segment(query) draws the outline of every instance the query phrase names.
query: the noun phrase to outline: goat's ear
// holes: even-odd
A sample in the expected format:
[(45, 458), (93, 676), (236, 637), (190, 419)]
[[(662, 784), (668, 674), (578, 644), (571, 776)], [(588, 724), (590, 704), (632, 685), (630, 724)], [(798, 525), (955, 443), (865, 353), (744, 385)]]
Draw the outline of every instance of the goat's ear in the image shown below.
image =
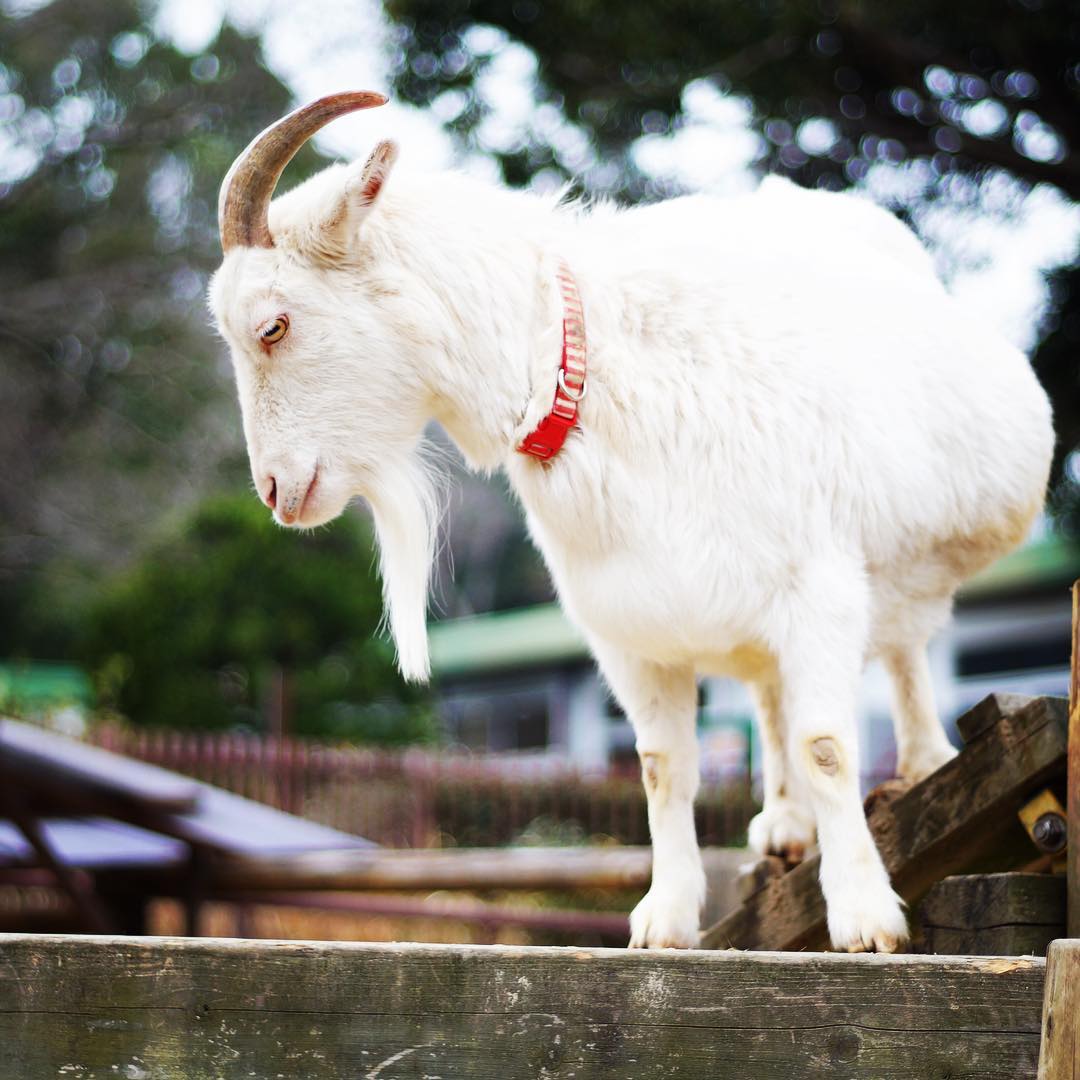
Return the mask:
[(319, 225), (315, 245), (325, 257), (336, 258), (344, 257), (353, 246), (360, 226), (375, 204), (398, 155), (396, 143), (385, 139), (378, 144), (362, 168), (351, 167), (344, 189), (339, 200), (323, 218)]
[(398, 156), (398, 147), (392, 140), (382, 140), (376, 147), (359, 173), (351, 177), (347, 185), (347, 197), (354, 212), (365, 214), (374, 204)]

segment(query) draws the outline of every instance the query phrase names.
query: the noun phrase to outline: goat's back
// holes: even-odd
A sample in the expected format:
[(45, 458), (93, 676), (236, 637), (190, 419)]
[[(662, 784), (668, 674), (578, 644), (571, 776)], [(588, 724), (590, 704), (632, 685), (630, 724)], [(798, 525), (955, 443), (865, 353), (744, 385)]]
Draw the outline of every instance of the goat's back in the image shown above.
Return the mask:
[(772, 583), (812, 550), (843, 546), (869, 567), (920, 569), (925, 591), (947, 596), (967, 577), (1019, 542), (1042, 503), (1053, 443), (1049, 406), (1026, 358), (945, 292), (910, 232), (882, 212), (849, 198), (781, 191), (728, 202), (697, 197), (586, 222), (571, 260), (580, 277), (590, 337), (590, 394), (582, 408), (582, 435), (568, 446), (566, 470), (513, 470), (549, 560), (597, 573), (612, 551), (673, 578), (716, 583), (699, 594), (721, 593), (733, 574)]

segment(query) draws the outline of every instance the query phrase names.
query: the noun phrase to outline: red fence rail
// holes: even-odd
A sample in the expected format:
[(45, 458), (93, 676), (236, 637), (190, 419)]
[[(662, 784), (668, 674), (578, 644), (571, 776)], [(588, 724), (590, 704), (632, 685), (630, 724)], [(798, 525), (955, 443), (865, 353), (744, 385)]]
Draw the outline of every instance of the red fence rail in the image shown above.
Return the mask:
[[(628, 844), (649, 842), (644, 794), (636, 769), (613, 768), (601, 773), (583, 772), (565, 763), (534, 756), (439, 753), (424, 749), (389, 751), (293, 739), (232, 734), (142, 730), (107, 726), (95, 728), (90, 737), (96, 745), (156, 764), (293, 813), (395, 847), (491, 846), (532, 841), (553, 844), (605, 840)], [(698, 834), (703, 845), (740, 844), (755, 808), (748, 777), (705, 778), (696, 806)]]

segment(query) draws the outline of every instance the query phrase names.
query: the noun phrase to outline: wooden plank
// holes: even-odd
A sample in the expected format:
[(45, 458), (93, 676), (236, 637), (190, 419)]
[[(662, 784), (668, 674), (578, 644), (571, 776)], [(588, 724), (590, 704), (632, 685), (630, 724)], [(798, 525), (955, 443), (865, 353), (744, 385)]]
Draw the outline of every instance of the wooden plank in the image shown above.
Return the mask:
[(951, 876), (933, 886), (920, 905), (918, 915), (923, 931), (923, 951), (928, 953), (978, 955), (1045, 955), (1050, 943), (1065, 933), (1065, 882), (1063, 876), (1047, 874), (1005, 873), (999, 874)]
[[(115, 868), (149, 868), (180, 865), (186, 861), (187, 849), (182, 842), (124, 823), (101, 817), (40, 819), (40, 827), (60, 860), (70, 867), (92, 870)], [(0, 876), (7, 867), (33, 863), (33, 848), (11, 824), (0, 820)]]
[(567, 940), (582, 944), (623, 946), (629, 937), (629, 917), (626, 913), (571, 910), (541, 906), (497, 904), (468, 899), (445, 898), (437, 895), (420, 898), (395, 894), (344, 892), (309, 892), (216, 894), (212, 899), (251, 907), (260, 904), (330, 911), (341, 911), (429, 920), (444, 919), (476, 925), (493, 932), (506, 927), (522, 927), (572, 935)]
[(636, 889), (648, 886), (651, 873), (652, 851), (646, 847), (520, 848), (474, 849), (377, 849), (316, 853), (284, 859), (233, 857), (214, 860), (208, 884), (214, 890), (377, 890), (400, 891), (450, 889)]
[(199, 799), (199, 785), (194, 781), (159, 767), (136, 761), (27, 724), (4, 718), (0, 722), (0, 772), (5, 782), (26, 789), (29, 794), (59, 800), (58, 805), (69, 806), (81, 799), (93, 804), (114, 803), (147, 811), (182, 812), (194, 809)]
[(1012, 693), (997, 692), (988, 696), (959, 717), (956, 722), (957, 730), (966, 746), (986, 730), (996, 724), (1002, 714), (1016, 711), (1030, 700), (1029, 696)]
[(719, 1077), (772, 1080), (836, 1075), (852, 1080), (898, 1077), (1009, 1079), (1033, 1075), (1037, 1061), (1045, 966), (1042, 960), (728, 953), (165, 939), (0, 936), (0, 1076), (144, 1077), (162, 1080), (318, 1077), (322, 1080), (470, 1079), (475, 1080), (701, 1080)]
[(1041, 926), (1033, 924), (1016, 924), (989, 928), (973, 929), (931, 928), (927, 931), (920, 951), (930, 954), (943, 955), (991, 956), (1045, 956), (1051, 943), (1063, 933), (1063, 924)]
[[(635, 890), (647, 888), (651, 878), (652, 853), (650, 847), (619, 847), (456, 849), (379, 849), (325, 852), (288, 858), (250, 857), (243, 856), (214, 859), (208, 868), (207, 886), (213, 893), (314, 890), (378, 891), (489, 890)], [(701, 853), (707, 880), (706, 914), (716, 920), (737, 903), (738, 873), (751, 857), (745, 849), (705, 847)]]
[(998, 874), (951, 876), (934, 885), (923, 900), (917, 912), (923, 935), (922, 952), (955, 955), (1046, 955), (1050, 942), (1063, 936), (1065, 928), (1065, 882), (1063, 876), (1050, 874), (1006, 873)]
[[(867, 819), (896, 890), (910, 904), (916, 903), (936, 880), (954, 873), (1013, 869), (1030, 860), (1034, 850), (1015, 814), (1031, 792), (1064, 772), (1067, 752), (1065, 703), (1060, 699), (994, 695), (997, 721), (981, 730), (954, 760), (905, 793), (875, 802)], [(818, 883), (820, 857), (813, 857), (780, 878), (767, 881), (764, 887), (703, 935), (703, 948), (822, 949), (828, 945), (824, 903)]]
[(189, 813), (158, 816), (156, 830), (202, 848), (231, 855), (274, 858), (287, 860), (307, 853), (373, 849), (375, 845), (370, 841), (206, 784), (201, 784), (198, 806)]
[(1048, 955), (1038, 1076), (1038, 1080), (1075, 1080), (1080, 1074), (1080, 939), (1062, 939), (1052, 943)]
[(1066, 806), (1068, 837), (1066, 851), (1067, 898), (1068, 914), (1067, 918), (1068, 932), (1071, 938), (1080, 938), (1080, 580), (1072, 586), (1072, 644), (1070, 681), (1067, 783), (1067, 802)]
[(920, 915), (925, 923), (936, 927), (959, 928), (985, 928), (1010, 924), (1032, 923), (1042, 925), (1063, 924), (1065, 913), (1064, 882), (1061, 877), (1050, 874), (999, 873), (991, 874), (949, 876), (932, 887), (920, 905)]

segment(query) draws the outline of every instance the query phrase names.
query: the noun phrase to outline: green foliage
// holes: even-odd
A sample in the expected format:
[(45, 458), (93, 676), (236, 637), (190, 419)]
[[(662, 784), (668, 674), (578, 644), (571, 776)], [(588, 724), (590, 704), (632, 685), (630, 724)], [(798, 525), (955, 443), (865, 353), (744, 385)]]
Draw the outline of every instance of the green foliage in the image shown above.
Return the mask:
[(433, 737), (434, 728), (423, 691), (402, 683), (394, 668), (392, 647), (377, 634), (381, 608), (370, 533), (361, 518), (348, 514), (330, 527), (300, 537), (278, 528), (251, 494), (210, 500), (101, 589), (87, 613), (82, 654), (95, 676), (101, 698), (137, 723), (183, 728), (264, 727), (263, 715), (275, 708), (275, 694), (285, 693), (284, 720), (289, 731), (399, 744)]
[[(289, 91), (261, 64), (258, 43), (226, 26), (204, 55), (188, 56), (153, 35), (151, 6), (132, 0), (56, 0), (22, 17), (0, 15), (0, 426), (0, 606), (0, 654), (38, 645), (21, 631), (43, 586), (43, 568), (57, 559), (97, 569), (119, 565), (132, 551), (146, 522), (225, 483), (242, 483), (245, 473), (241, 432), (220, 345), (207, 323), (204, 298), (207, 277), (220, 258), (215, 219), (218, 186), (238, 147), (291, 105)], [(301, 177), (321, 160), (307, 147), (290, 174)]]
[[(763, 168), (790, 174), (811, 187), (825, 177), (828, 187), (857, 181), (874, 161), (933, 155), (942, 171), (1000, 165), (1025, 178), (1051, 180), (1075, 197), (1080, 196), (1080, 166), (1076, 154), (1080, 133), (1080, 9), (1061, 0), (957, 0), (951, 4), (922, 0), (899, 4), (886, 0), (677, 0), (662, 4), (608, 0), (524, 0), (510, 5), (491, 0), (388, 0), (388, 10), (400, 26), (399, 94), (422, 105), (435, 100), (446, 88), (472, 95), (453, 123), (468, 135), (484, 112), (475, 83), (490, 65), (489, 34), (477, 45), (476, 28), (495, 28), (536, 52), (540, 96), (586, 130), (597, 145), (616, 154), (643, 133), (666, 131), (679, 120), (682, 90), (691, 79), (709, 78), (721, 89), (751, 96), (763, 142)], [(803, 120), (824, 118), (836, 126), (838, 142), (814, 151), (801, 145), (795, 130)], [(1066, 144), (1053, 154), (1030, 141), (1032, 115), (1054, 126)], [(1001, 106), (998, 123), (973, 130), (966, 107), (988, 99)], [(650, 193), (631, 169), (621, 180), (631, 197)], [(558, 146), (518, 148), (539, 155), (558, 167)], [(503, 155), (517, 166), (514, 149)]]

